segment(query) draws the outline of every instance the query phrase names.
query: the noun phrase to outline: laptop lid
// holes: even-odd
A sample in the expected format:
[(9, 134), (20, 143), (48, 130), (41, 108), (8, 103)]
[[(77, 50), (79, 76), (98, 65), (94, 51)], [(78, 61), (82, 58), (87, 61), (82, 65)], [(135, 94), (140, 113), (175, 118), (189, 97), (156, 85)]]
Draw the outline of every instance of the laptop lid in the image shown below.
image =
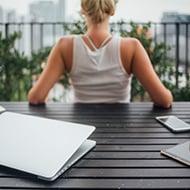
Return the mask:
[(47, 177), (42, 176), (38, 176), (38, 178), (48, 181), (52, 181), (59, 177), (62, 174), (67, 170), (81, 158), (86, 154), (93, 148), (95, 147), (96, 143), (95, 141), (87, 139), (87, 141), (86, 139), (78, 149), (72, 156), (63, 166), (58, 172), (57, 170), (57, 173), (53, 176), (47, 178)]
[[(91, 142), (91, 146), (87, 146), (86, 143), (84, 143), (91, 133), (95, 130), (94, 126), (79, 124), (75, 123), (43, 118), (35, 116), (27, 115), (5, 111), (0, 114), (0, 154), (1, 152), (0, 161), (0, 165), (6, 166), (15, 169), (36, 175), (41, 178), (49, 181), (54, 180), (64, 171), (65, 171), (64, 167), (69, 168), (65, 166), (71, 159), (71, 163), (76, 162), (78, 158), (79, 158), (87, 152), (95, 145), (95, 141)], [(83, 145), (81, 149), (81, 156), (76, 156), (72, 161), (72, 157), (77, 151), (81, 145)], [(88, 151), (86, 148), (84, 147), (88, 147)]]

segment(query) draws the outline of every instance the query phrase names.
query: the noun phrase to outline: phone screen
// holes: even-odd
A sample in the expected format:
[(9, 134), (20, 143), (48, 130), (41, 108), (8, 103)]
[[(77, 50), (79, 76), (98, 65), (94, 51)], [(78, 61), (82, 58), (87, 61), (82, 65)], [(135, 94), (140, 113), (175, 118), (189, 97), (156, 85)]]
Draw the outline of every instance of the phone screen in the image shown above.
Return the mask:
[(190, 130), (190, 124), (187, 123), (175, 116), (158, 116), (160, 117), (156, 117), (156, 119), (166, 126), (173, 131), (178, 132), (186, 131)]

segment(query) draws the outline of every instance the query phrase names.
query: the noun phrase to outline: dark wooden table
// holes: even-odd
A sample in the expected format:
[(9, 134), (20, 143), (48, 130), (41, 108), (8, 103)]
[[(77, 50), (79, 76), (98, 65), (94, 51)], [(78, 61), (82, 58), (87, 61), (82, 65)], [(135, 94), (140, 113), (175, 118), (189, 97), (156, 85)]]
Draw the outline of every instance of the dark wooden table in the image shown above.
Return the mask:
[(174, 114), (190, 124), (190, 102), (184, 102), (174, 103), (171, 109), (164, 109), (156, 108), (150, 103), (111, 104), (73, 104), (49, 103), (44, 106), (36, 107), (29, 106), (27, 102), (0, 102), (0, 105), (4, 106), (9, 111), (40, 116), (55, 119), (90, 124), (96, 126), (96, 130), (90, 138), (96, 140), (97, 144), (95, 149), (78, 162), (55, 182), (49, 183), (38, 180), (31, 176), (2, 167), (0, 167), (0, 189), (65, 189), (155, 189), (190, 189), (190, 168), (171, 159), (165, 157), (160, 154), (160, 150), (190, 140), (190, 133), (174, 134), (160, 124), (155, 120), (155, 116)]

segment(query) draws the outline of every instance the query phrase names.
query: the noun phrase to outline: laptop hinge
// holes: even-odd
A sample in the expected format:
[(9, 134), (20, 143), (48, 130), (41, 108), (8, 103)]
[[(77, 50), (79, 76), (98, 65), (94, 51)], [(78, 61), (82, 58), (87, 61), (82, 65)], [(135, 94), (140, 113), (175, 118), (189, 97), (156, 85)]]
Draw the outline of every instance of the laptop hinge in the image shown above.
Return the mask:
[(0, 114), (6, 111), (6, 109), (4, 107), (0, 106)]

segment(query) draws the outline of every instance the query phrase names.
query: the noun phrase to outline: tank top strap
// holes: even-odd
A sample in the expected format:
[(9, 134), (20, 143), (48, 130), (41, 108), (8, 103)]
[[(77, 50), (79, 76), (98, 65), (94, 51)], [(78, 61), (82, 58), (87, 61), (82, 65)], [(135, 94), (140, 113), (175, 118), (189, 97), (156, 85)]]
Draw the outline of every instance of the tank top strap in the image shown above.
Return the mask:
[(88, 41), (95, 51), (96, 51), (101, 48), (109, 41), (112, 36), (110, 35), (107, 36), (100, 45), (99, 48), (96, 47), (90, 38), (86, 33), (85, 35)]

